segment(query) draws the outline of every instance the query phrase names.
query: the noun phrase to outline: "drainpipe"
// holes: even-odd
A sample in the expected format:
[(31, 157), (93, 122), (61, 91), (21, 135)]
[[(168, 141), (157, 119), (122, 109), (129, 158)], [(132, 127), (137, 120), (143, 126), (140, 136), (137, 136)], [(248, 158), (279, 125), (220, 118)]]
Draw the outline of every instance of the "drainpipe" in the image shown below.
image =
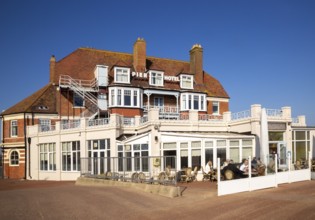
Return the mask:
[(27, 174), (26, 176), (27, 172), (27, 144), (26, 129), (26, 116), (25, 118), (26, 113), (24, 111), (24, 137), (25, 153), (25, 173), (24, 177), (25, 181), (27, 178)]
[[(4, 165), (4, 145), (2, 145), (0, 149), (1, 151), (1, 160), (0, 162), (2, 166), (1, 165), (2, 169), (1, 176), (0, 178), (4, 179), (4, 170), (5, 172)], [(3, 133), (4, 135), (3, 126), (3, 118), (4, 117), (0, 116), (1, 124), (1, 130), (0, 139), (2, 143), (3, 141)]]
[(29, 151), (27, 152), (29, 152), (28, 157), (28, 162), (29, 174), (29, 178), (32, 179), (31, 172), (31, 149), (30, 151), (31, 145), (31, 139), (29, 136), (27, 140), (28, 140)]

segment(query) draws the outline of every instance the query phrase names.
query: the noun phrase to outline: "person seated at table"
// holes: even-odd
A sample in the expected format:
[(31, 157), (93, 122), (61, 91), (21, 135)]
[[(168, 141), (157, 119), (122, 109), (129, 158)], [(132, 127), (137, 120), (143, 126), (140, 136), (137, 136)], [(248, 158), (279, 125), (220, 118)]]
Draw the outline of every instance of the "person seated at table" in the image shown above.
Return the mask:
[(221, 175), (222, 173), (223, 177), (226, 170), (231, 170), (234, 174), (234, 178), (237, 179), (245, 177), (243, 173), (243, 171), (241, 171), (241, 170), (237, 168), (236, 164), (234, 164), (232, 160), (228, 160), (228, 164), (221, 170)]
[(240, 170), (243, 172), (248, 172), (249, 169), (248, 164), (248, 160), (246, 159), (244, 159), (242, 165), (240, 166)]
[(209, 174), (213, 173), (213, 165), (211, 160), (209, 160), (206, 165), (205, 168), (204, 172), (207, 174)]
[(256, 169), (258, 165), (258, 161), (256, 157), (253, 157), (252, 161), (251, 162), (251, 167), (254, 169)]

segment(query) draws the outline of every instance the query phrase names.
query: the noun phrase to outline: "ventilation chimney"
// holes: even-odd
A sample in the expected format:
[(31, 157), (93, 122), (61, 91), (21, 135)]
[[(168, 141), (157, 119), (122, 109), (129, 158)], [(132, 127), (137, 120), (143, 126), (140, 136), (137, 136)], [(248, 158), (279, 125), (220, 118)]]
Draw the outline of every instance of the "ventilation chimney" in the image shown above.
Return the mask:
[(146, 68), (146, 43), (144, 39), (142, 38), (138, 38), (136, 42), (134, 43), (133, 52), (133, 64), (136, 72), (145, 72)]
[(200, 44), (195, 44), (190, 51), (190, 72), (195, 75), (194, 76), (195, 79), (198, 84), (202, 84), (203, 82), (203, 50)]
[(50, 59), (50, 82), (53, 83), (55, 82), (55, 66), (56, 60), (54, 55), (52, 55)]

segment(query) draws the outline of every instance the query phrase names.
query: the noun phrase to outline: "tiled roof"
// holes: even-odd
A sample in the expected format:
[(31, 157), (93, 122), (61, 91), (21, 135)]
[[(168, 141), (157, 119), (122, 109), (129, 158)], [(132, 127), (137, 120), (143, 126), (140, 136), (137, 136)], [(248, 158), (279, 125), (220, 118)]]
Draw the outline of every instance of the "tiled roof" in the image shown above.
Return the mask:
[(45, 86), (39, 90), (28, 97), (24, 99), (8, 109), (1, 113), (2, 116), (6, 115), (20, 113), (56, 113), (56, 102), (55, 104), (56, 96), (56, 87), (52, 84), (50, 83)]
[[(67, 56), (57, 62), (56, 61), (55, 77), (54, 82), (58, 85), (59, 75), (68, 75), (75, 79), (83, 79), (90, 80), (94, 78), (94, 69), (96, 65), (104, 65), (108, 66), (110, 71), (109, 76), (110, 84), (113, 78), (115, 66), (129, 67), (133, 72), (133, 56), (132, 54), (85, 48), (80, 48)], [(164, 72), (164, 75), (171, 76), (177, 76), (181, 73), (190, 73), (190, 63), (186, 61), (182, 61), (169, 59), (159, 58), (148, 56), (146, 58), (146, 66), (147, 70), (159, 70)], [(204, 92), (211, 96), (225, 98), (229, 98), (227, 93), (219, 81), (204, 71), (204, 84), (198, 85), (194, 84), (194, 92)], [(146, 88), (170, 90), (180, 90), (179, 84), (178, 82), (164, 81), (164, 87), (157, 87), (149, 85), (148, 79), (141, 79), (134, 77), (131, 80), (131, 86)]]

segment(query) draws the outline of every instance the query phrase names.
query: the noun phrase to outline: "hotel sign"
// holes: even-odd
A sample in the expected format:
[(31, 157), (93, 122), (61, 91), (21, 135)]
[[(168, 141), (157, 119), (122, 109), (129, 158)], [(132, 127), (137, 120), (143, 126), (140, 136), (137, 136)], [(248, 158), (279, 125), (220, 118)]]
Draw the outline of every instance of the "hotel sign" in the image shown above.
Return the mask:
[[(148, 73), (136, 72), (132, 72), (132, 76), (134, 77), (143, 78), (148, 78), (149, 73), (148, 75)], [(179, 77), (175, 76), (168, 76), (164, 75), (164, 80), (169, 81), (174, 81), (178, 82), (180, 81)]]

